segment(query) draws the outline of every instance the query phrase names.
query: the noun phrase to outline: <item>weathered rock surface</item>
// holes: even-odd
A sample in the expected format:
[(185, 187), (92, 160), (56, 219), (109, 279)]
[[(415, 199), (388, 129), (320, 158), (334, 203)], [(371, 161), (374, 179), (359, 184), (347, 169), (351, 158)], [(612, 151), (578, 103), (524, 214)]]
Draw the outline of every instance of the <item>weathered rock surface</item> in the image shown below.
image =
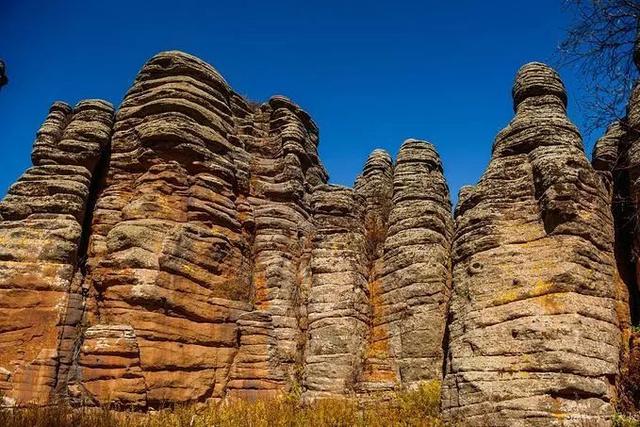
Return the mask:
[(316, 188), (313, 195), (312, 206), (316, 229), (313, 244), (311, 265), (312, 279), (308, 305), (308, 340), (305, 363), (305, 387), (309, 398), (346, 393), (353, 389), (360, 367), (368, 328), (369, 312), (366, 275), (364, 212), (363, 200), (350, 188), (327, 185)]
[(358, 391), (365, 392), (395, 389), (398, 382), (397, 367), (393, 365), (385, 329), (380, 326), (384, 316), (381, 301), (382, 292), (380, 278), (384, 264), (384, 244), (387, 236), (389, 219), (392, 204), (393, 190), (394, 168), (391, 157), (385, 150), (374, 150), (365, 163), (362, 175), (357, 178), (353, 189), (364, 199), (365, 207), (364, 225), (366, 242), (365, 242), (367, 270), (368, 296), (370, 302), (369, 327), (362, 369), (357, 385)]
[(412, 386), (424, 380), (442, 377), (442, 349), (451, 284), (450, 269), (450, 241), (452, 234), (452, 218), (448, 191), (439, 158), (432, 145), (424, 141), (407, 140), (401, 146), (395, 166), (391, 172), (386, 159), (375, 151), (365, 166), (364, 173), (354, 187), (367, 198), (369, 218), (365, 223), (369, 237), (368, 242), (372, 254), (369, 287), (372, 311), (372, 325), (361, 385), (364, 390), (392, 389), (399, 385)]
[(553, 70), (539, 62), (522, 66), (515, 80), (513, 94), (516, 116), (496, 138), (491, 162), (477, 185), (461, 192), (456, 212), (456, 229), (452, 253), (454, 290), (450, 312), (448, 361), (443, 393), (443, 407), (449, 419), (464, 419), (468, 425), (609, 425), (621, 347), (621, 329), (626, 321), (623, 305), (625, 288), (619, 277), (614, 256), (614, 233), (607, 182), (590, 165), (585, 156), (579, 133), (566, 116), (566, 95), (562, 82)]
[(112, 142), (111, 161), (105, 185), (96, 204), (90, 244), (88, 277), (94, 290), (95, 312), (100, 324), (124, 323), (134, 328), (146, 387), (146, 404), (157, 405), (163, 402), (203, 401), (210, 398), (267, 396), (286, 389), (295, 364), (301, 362), (299, 296), (308, 262), (304, 255), (311, 227), (305, 196), (312, 186), (326, 181), (326, 174), (317, 157), (317, 129), (309, 116), (285, 98), (275, 97), (262, 106), (251, 106), (235, 94), (212, 67), (193, 57), (176, 52), (157, 55), (144, 66), (118, 112)]
[(76, 331), (82, 312), (82, 273), (79, 269), (79, 260), (82, 256), (83, 225), (86, 219), (96, 167), (108, 146), (113, 118), (113, 107), (102, 101), (89, 100), (81, 102), (74, 108), (62, 103), (55, 103), (37, 135), (32, 156), (33, 164), (9, 190), (0, 207), (0, 368), (4, 374), (0, 386), (7, 401), (44, 403), (51, 399), (55, 390), (64, 388), (77, 336)]
[[(3, 261), (6, 265), (5, 306), (25, 314), (24, 326), (8, 319), (0, 337), (7, 345), (1, 348), (2, 388), (17, 403), (49, 401), (54, 390), (80, 404), (112, 404), (142, 408), (166, 404), (228, 398), (262, 398), (302, 387), (306, 399), (394, 388), (441, 376), (442, 343), (449, 283), (448, 252), (450, 220), (448, 194), (437, 155), (430, 144), (414, 140), (404, 143), (395, 168), (388, 153), (374, 152), (355, 190), (330, 185), (317, 153), (318, 129), (307, 113), (286, 98), (277, 95), (261, 105), (249, 103), (236, 94), (211, 66), (180, 51), (157, 54), (143, 67), (114, 117), (112, 108), (98, 101), (81, 102), (75, 109), (56, 102), (33, 147), (34, 167), (12, 188), (2, 204)], [(26, 316), (32, 306), (43, 312), (42, 316)]]
[(210, 65), (182, 52), (163, 52), (145, 63), (116, 114), (105, 101), (85, 100), (73, 108), (56, 102), (35, 139), (33, 165), (10, 189), (0, 206), (0, 387), (7, 404), (44, 403), (58, 396), (86, 406), (108, 404), (143, 409), (178, 403), (262, 398), (300, 391), (304, 399), (389, 392), (444, 377), (443, 408), (447, 417), (475, 425), (605, 425), (613, 410), (621, 357), (631, 357), (622, 343), (629, 333), (628, 287), (635, 282), (635, 259), (624, 264), (620, 258), (637, 245), (620, 224), (636, 213), (636, 203), (617, 208), (616, 200), (633, 194), (640, 167), (626, 123), (614, 125), (596, 146), (593, 167), (587, 162), (578, 130), (566, 119), (566, 92), (556, 72), (536, 62), (521, 68), (514, 86), (515, 118), (496, 138), (491, 163), (478, 185), (461, 189), (454, 222), (440, 159), (431, 143), (411, 139), (402, 143), (395, 161), (383, 150), (372, 151), (353, 189), (331, 184), (318, 156), (318, 128), (309, 115), (288, 99), (278, 95), (259, 105), (240, 97)]
[[(640, 321), (640, 260), (638, 256), (640, 248), (640, 232), (638, 219), (640, 210), (640, 85), (636, 82), (627, 106), (627, 116), (611, 124), (603, 137), (598, 140), (594, 148), (592, 164), (607, 177), (612, 193), (611, 209), (614, 215), (616, 235), (615, 244), (616, 257), (620, 274), (629, 293), (629, 308), (631, 321), (637, 326)], [(618, 402), (618, 410), (624, 413), (637, 414), (640, 409), (638, 382), (640, 343), (637, 333), (633, 333), (623, 327), (624, 340), (623, 357), (621, 369), (621, 378), (618, 383), (619, 398)], [(636, 67), (640, 65), (639, 59), (640, 45), (636, 42), (634, 57)]]
[(77, 382), (72, 382), (69, 387), (70, 394), (75, 398), (91, 398), (96, 399), (82, 404), (111, 405), (128, 409), (142, 405), (146, 400), (145, 394), (147, 389), (140, 363), (140, 354), (134, 329), (128, 325), (95, 325), (85, 330), (78, 360)]

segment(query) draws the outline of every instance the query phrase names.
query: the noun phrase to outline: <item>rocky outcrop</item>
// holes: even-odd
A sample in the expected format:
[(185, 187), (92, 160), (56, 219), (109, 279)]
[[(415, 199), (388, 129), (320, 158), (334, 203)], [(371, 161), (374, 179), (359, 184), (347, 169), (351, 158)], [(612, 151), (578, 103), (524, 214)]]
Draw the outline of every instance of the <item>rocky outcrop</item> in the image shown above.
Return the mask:
[(86, 329), (83, 334), (83, 340), (77, 362), (78, 366), (77, 377), (70, 382), (69, 389), (71, 396), (75, 398), (91, 398), (95, 400), (80, 402), (85, 405), (110, 405), (117, 408), (130, 409), (138, 407), (144, 407), (146, 403), (146, 385), (140, 363), (140, 354), (134, 329), (128, 325), (96, 325)]
[(621, 342), (621, 329), (626, 320), (620, 304), (625, 298), (614, 256), (614, 235), (609, 192), (606, 182), (590, 165), (586, 158), (578, 131), (565, 115), (567, 98), (562, 82), (553, 70), (539, 62), (522, 66), (515, 80), (513, 96), (516, 115), (509, 125), (497, 135), (490, 164), (477, 185), (461, 192), (456, 210), (456, 230), (452, 253), (454, 290), (450, 312), (448, 361), (443, 393), (443, 407), (449, 419), (464, 419), (468, 425), (608, 425), (614, 397)]
[[(592, 161), (595, 168), (606, 176), (612, 191), (611, 209), (614, 216), (616, 237), (615, 242), (615, 249), (619, 272), (629, 294), (630, 317), (633, 324), (638, 325), (640, 317), (640, 262), (638, 255), (640, 248), (640, 237), (638, 215), (640, 206), (640, 85), (636, 82), (627, 106), (627, 116), (612, 123), (608, 128), (603, 137), (598, 140), (594, 148)], [(622, 355), (621, 377), (618, 383), (619, 398), (617, 402), (619, 412), (636, 415), (640, 409), (637, 375), (640, 368), (638, 356), (640, 352), (640, 342), (637, 334), (623, 328), (624, 340)], [(634, 54), (636, 68), (640, 66), (640, 44), (636, 43)]]
[(345, 394), (353, 390), (360, 367), (368, 327), (369, 309), (367, 294), (364, 227), (364, 207), (362, 199), (351, 189), (338, 186), (326, 185), (315, 189), (312, 200), (312, 208), (316, 228), (313, 240), (311, 265), (312, 281), (308, 299), (308, 339), (305, 362), (305, 387), (308, 398)]
[(0, 368), (4, 374), (0, 386), (7, 401), (45, 403), (65, 386), (68, 368), (72, 361), (77, 334), (76, 328), (82, 313), (82, 291), (83, 226), (89, 215), (93, 185), (96, 179), (96, 167), (108, 149), (113, 117), (113, 107), (102, 101), (89, 100), (80, 102), (74, 109), (63, 103), (54, 103), (36, 138), (32, 158), (33, 164), (9, 190), (7, 195), (0, 204), (0, 339)]
[(364, 222), (368, 296), (370, 309), (368, 334), (360, 377), (357, 384), (358, 392), (364, 392), (393, 390), (398, 383), (397, 367), (393, 366), (387, 338), (386, 330), (380, 327), (384, 317), (381, 302), (382, 293), (380, 278), (384, 264), (384, 244), (387, 236), (389, 219), (392, 204), (394, 171), (393, 162), (390, 155), (385, 150), (374, 150), (370, 155), (364, 166), (362, 175), (357, 178), (353, 189), (363, 198), (365, 205), (365, 213)]
[(636, 244), (620, 224), (635, 215), (635, 203), (619, 208), (615, 201), (635, 195), (634, 148), (626, 122), (614, 125), (596, 147), (593, 166), (586, 159), (578, 130), (566, 119), (566, 92), (556, 72), (539, 63), (528, 64), (520, 70), (513, 89), (516, 117), (496, 138), (491, 162), (478, 185), (461, 189), (454, 222), (442, 165), (433, 144), (412, 139), (403, 142), (395, 161), (385, 150), (372, 151), (352, 189), (331, 184), (318, 156), (318, 128), (308, 114), (288, 99), (278, 95), (259, 105), (241, 98), (210, 65), (182, 52), (163, 52), (146, 62), (116, 113), (103, 101), (83, 101), (73, 108), (56, 102), (36, 138), (32, 167), (10, 189), (0, 207), (0, 389), (7, 404), (44, 403), (61, 396), (76, 404), (148, 409), (168, 404), (266, 398), (290, 392), (307, 400), (336, 396), (372, 397), (444, 378), (443, 408), (447, 417), (473, 425), (605, 425), (620, 386), (619, 361), (636, 357), (624, 345), (629, 329), (628, 291), (635, 282), (635, 261), (620, 261)]
[(213, 68), (193, 57), (176, 52), (157, 55), (145, 65), (118, 112), (113, 138), (111, 161), (105, 186), (97, 202), (91, 237), (89, 278), (95, 290), (95, 309), (100, 323), (126, 323), (134, 328), (147, 390), (147, 403), (198, 401), (226, 396), (250, 397), (267, 396), (286, 389), (301, 357), (299, 298), (308, 266), (308, 243), (311, 227), (307, 198), (312, 186), (326, 182), (326, 174), (317, 157), (317, 129), (307, 114), (285, 98), (275, 97), (264, 105), (252, 106), (235, 94)]
[(372, 311), (372, 325), (360, 387), (367, 391), (395, 389), (398, 385), (413, 386), (424, 380), (442, 377), (443, 343), (451, 284), (450, 269), (450, 241), (452, 234), (452, 221), (448, 190), (439, 158), (433, 146), (425, 141), (407, 140), (402, 144), (392, 174), (385, 157), (376, 152), (371, 155), (355, 188), (367, 197), (368, 213), (366, 224), (372, 254), (369, 287)]
[(242, 119), (241, 138), (250, 157), (250, 180), (247, 199), (253, 216), (246, 222), (252, 234), (252, 287), (254, 294), (254, 311), (241, 320), (241, 338), (240, 352), (235, 360), (229, 387), (229, 395), (247, 397), (273, 395), (300, 383), (306, 334), (306, 300), (310, 287), (310, 262), (313, 228), (309, 199), (312, 187), (326, 182), (327, 176), (317, 156), (318, 130), (308, 114), (284, 97), (276, 96)]
[[(213, 68), (194, 57), (175, 51), (155, 55), (141, 70), (113, 120), (111, 110), (99, 103), (82, 103), (74, 110), (56, 103), (34, 146), (34, 165), (66, 175), (76, 166), (85, 168), (73, 177), (85, 185), (66, 199), (53, 194), (61, 185), (49, 178), (45, 184), (29, 178), (31, 191), (41, 192), (44, 198), (18, 202), (14, 188), (4, 201), (3, 218), (11, 220), (72, 212), (74, 231), (61, 233), (69, 242), (67, 285), (60, 301), (48, 299), (62, 320), (55, 319), (62, 331), (51, 337), (47, 355), (16, 363), (17, 371), (7, 364), (3, 389), (17, 394), (16, 379), (27, 366), (37, 366), (40, 380), (75, 402), (145, 408), (170, 403), (273, 396), (303, 385), (306, 398), (363, 391), (369, 382), (363, 366), (377, 363), (370, 349), (388, 347), (383, 363), (391, 369), (390, 389), (427, 377), (437, 377), (438, 369), (423, 370), (423, 361), (441, 352), (442, 328), (434, 328), (434, 338), (424, 342), (426, 328), (419, 324), (435, 299), (440, 307), (447, 292), (423, 282), (418, 273), (388, 287), (378, 278), (410, 265), (408, 258), (430, 254), (427, 240), (390, 240), (387, 254), (386, 228), (401, 220), (406, 211), (392, 209), (393, 197), (401, 203), (421, 205), (420, 199), (446, 199), (441, 170), (432, 148), (424, 143), (410, 142), (416, 155), (424, 147), (426, 156), (410, 160), (402, 151), (395, 176), (390, 156), (377, 154), (365, 171), (366, 186), (354, 190), (326, 185), (327, 175), (317, 156), (318, 128), (307, 114), (285, 97), (275, 96), (262, 105), (251, 104), (236, 94)], [(25, 385), (26, 394), (15, 396), (17, 403), (33, 401), (34, 385)], [(85, 118), (90, 107), (109, 113), (108, 117)], [(426, 196), (407, 195), (403, 186), (434, 193)], [(398, 245), (407, 247), (401, 261), (393, 261)], [(417, 221), (400, 226), (396, 233), (421, 226)], [(382, 166), (383, 180), (373, 178), (377, 161)], [(432, 215), (428, 202), (414, 214)], [(445, 319), (435, 311), (431, 320), (442, 326)], [(4, 245), (11, 257), (21, 255), (12, 246)], [(65, 137), (82, 130), (84, 138)], [(414, 359), (419, 373), (409, 373)], [(49, 400), (50, 390), (37, 401)], [(390, 256), (389, 267), (380, 261)], [(379, 339), (380, 331), (392, 331)]]
[[(208, 65), (188, 55), (167, 53), (155, 56), (142, 69), (119, 109), (115, 121), (108, 170), (96, 204), (89, 243), (87, 280), (91, 289), (88, 325), (129, 325), (133, 329), (146, 388), (145, 401), (135, 403), (142, 406), (173, 402), (202, 401), (222, 394), (227, 382), (230, 365), (237, 351), (238, 318), (252, 309), (250, 238), (243, 228), (241, 215), (250, 209), (240, 195), (241, 187), (247, 184), (248, 166), (236, 153), (242, 150), (242, 142), (235, 135), (230, 89), (220, 75)], [(127, 383), (128, 377), (116, 378)], [(99, 401), (101, 396), (88, 396)]]
[(376, 337), (381, 339), (379, 345), (388, 346), (391, 354), (396, 358), (395, 369), (399, 383), (410, 386), (427, 379), (440, 378), (442, 374), (442, 348), (451, 283), (450, 270), (450, 241), (452, 234), (452, 219), (448, 188), (444, 178), (440, 160), (432, 145), (423, 141), (408, 140), (400, 147), (394, 171), (392, 206), (389, 215), (387, 236), (384, 243), (383, 265), (379, 278), (381, 315), (379, 324), (375, 324), (382, 332)]

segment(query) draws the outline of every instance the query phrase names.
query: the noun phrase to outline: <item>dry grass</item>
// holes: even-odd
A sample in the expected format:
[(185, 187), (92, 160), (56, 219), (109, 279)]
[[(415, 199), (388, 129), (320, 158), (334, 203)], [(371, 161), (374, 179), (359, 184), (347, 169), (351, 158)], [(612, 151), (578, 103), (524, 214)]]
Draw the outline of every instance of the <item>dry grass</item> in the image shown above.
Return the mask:
[(212, 426), (247, 427), (312, 426), (316, 427), (365, 426), (412, 426), (435, 427), (444, 425), (439, 417), (439, 404), (440, 386), (439, 382), (434, 381), (425, 383), (416, 390), (400, 392), (388, 403), (372, 405), (363, 407), (351, 399), (333, 399), (321, 400), (309, 405), (302, 406), (297, 399), (290, 397), (254, 402), (236, 401), (218, 405), (179, 407), (145, 414), (133, 412), (119, 412), (107, 409), (73, 409), (63, 404), (42, 408), (33, 407), (16, 410), (4, 409), (0, 410), (0, 426), (33, 427), (61, 427), (66, 426), (89, 427), (195, 427)]

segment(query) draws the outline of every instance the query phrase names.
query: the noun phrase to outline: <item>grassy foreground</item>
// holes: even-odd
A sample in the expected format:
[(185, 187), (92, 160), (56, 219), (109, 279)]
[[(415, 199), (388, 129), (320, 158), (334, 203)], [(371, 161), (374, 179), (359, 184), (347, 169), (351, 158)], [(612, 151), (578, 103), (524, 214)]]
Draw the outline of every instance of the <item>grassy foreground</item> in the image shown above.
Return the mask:
[(236, 401), (218, 405), (178, 407), (144, 414), (140, 413), (115, 411), (107, 408), (93, 409), (73, 409), (63, 404), (46, 407), (30, 407), (16, 410), (0, 409), (0, 426), (31, 427), (121, 427), (200, 427), (207, 426), (252, 427), (307, 426), (322, 427), (327, 426), (406, 426), (439, 427), (444, 425), (439, 417), (439, 406), (440, 384), (436, 381), (425, 383), (416, 390), (399, 392), (388, 402), (363, 406), (351, 399), (333, 399), (321, 400), (306, 406), (300, 405), (299, 399), (289, 396), (276, 399), (253, 402)]

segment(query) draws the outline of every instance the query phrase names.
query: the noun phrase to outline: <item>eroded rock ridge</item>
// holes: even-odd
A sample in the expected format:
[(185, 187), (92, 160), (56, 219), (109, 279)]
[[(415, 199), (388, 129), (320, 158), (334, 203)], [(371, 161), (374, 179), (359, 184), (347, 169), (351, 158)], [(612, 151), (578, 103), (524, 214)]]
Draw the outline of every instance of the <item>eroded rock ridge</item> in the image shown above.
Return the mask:
[(318, 156), (318, 128), (308, 114), (288, 99), (277, 95), (260, 105), (241, 98), (209, 64), (182, 52), (163, 52), (146, 62), (117, 111), (104, 101), (86, 100), (73, 107), (55, 102), (35, 139), (31, 167), (9, 190), (0, 207), (0, 389), (7, 404), (45, 403), (59, 397), (84, 405), (113, 404), (143, 409), (174, 403), (218, 401), (227, 398), (257, 399), (298, 392), (303, 399), (343, 396), (371, 396), (417, 386), (428, 380), (443, 381), (442, 405), (445, 417), (475, 425), (605, 425), (612, 415), (620, 383), (621, 361), (628, 360), (629, 293), (635, 282), (635, 269), (619, 261), (639, 240), (621, 238), (621, 215), (632, 216), (635, 205), (617, 207), (614, 202), (620, 194), (635, 194), (633, 167), (623, 175), (614, 167), (623, 150), (626, 161), (633, 164), (633, 144), (622, 125), (614, 125), (597, 146), (592, 167), (586, 157), (579, 132), (566, 116), (567, 94), (557, 73), (541, 63), (529, 63), (518, 72), (513, 89), (515, 116), (494, 142), (491, 162), (477, 185), (462, 188), (453, 214), (440, 158), (432, 144), (411, 138), (401, 145), (395, 160), (384, 150), (373, 150), (352, 189), (332, 184)]
[(440, 376), (446, 305), (450, 286), (448, 256), (451, 223), (448, 193), (437, 154), (429, 143), (411, 140), (403, 145), (395, 167), (388, 153), (374, 152), (356, 190), (327, 184), (327, 174), (318, 157), (318, 128), (308, 114), (284, 97), (276, 96), (258, 106), (239, 97), (210, 65), (180, 51), (157, 54), (143, 67), (118, 110), (101, 101), (83, 101), (74, 108), (62, 103), (54, 104), (34, 143), (32, 168), (10, 189), (1, 206), (2, 328), (0, 332), (0, 386), (8, 403), (44, 403), (59, 395), (86, 405), (114, 404), (140, 408), (157, 407), (167, 403), (198, 402), (228, 398), (261, 398), (301, 389), (305, 398), (354, 394), (374, 388), (388, 390)]

